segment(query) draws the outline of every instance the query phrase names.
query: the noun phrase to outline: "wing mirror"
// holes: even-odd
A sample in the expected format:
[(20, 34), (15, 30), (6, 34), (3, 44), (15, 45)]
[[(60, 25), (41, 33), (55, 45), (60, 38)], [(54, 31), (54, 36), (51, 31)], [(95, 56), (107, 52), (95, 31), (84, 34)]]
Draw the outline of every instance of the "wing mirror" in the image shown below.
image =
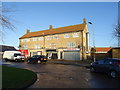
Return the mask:
[(114, 64), (111, 62), (109, 62), (109, 64)]

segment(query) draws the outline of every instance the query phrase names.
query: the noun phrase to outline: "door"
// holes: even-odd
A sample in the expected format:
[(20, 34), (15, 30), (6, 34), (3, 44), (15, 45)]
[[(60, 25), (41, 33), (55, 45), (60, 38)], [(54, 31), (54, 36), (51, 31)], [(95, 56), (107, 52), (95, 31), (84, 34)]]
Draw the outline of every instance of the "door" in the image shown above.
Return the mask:
[(80, 53), (81, 52), (77, 51), (72, 52), (74, 51), (70, 52), (64, 52), (64, 60), (80, 60)]
[(62, 57), (63, 53), (61, 51), (60, 53), (60, 59), (64, 59)]
[(104, 65), (104, 60), (99, 60), (97, 64), (96, 65), (96, 70), (99, 72), (103, 72), (104, 71), (104, 67), (105, 63)]

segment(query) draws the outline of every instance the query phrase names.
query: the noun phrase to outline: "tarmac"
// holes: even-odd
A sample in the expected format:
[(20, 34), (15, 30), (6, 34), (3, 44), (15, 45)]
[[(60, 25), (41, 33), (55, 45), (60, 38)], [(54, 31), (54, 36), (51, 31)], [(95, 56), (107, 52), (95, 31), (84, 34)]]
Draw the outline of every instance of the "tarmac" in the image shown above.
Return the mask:
[(91, 63), (93, 62), (90, 60), (79, 60), (81, 61), (75, 60), (59, 60), (51, 59), (53, 60), (48, 60), (48, 63), (54, 64), (58, 64), (71, 65), (83, 67), (89, 68)]

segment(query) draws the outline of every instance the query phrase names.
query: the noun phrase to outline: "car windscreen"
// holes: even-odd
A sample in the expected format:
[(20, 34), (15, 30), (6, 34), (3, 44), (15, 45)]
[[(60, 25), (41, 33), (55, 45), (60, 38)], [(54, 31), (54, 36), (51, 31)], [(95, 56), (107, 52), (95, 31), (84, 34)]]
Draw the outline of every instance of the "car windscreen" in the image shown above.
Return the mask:
[(33, 55), (35, 56), (32, 56), (32, 58), (39, 58), (41, 56), (37, 55)]
[(46, 56), (41, 56), (41, 58), (46, 58)]

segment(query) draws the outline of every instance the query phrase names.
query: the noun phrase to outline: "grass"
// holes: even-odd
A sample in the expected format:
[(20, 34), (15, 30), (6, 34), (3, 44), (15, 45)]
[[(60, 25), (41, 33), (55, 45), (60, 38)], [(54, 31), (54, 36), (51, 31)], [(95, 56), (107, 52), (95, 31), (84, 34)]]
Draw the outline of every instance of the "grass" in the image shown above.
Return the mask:
[(36, 81), (37, 77), (37, 76), (34, 72), (24, 69), (16, 68), (12, 67), (2, 66), (2, 86), (3, 90), (5, 88), (25, 88), (30, 85), (34, 82)]

